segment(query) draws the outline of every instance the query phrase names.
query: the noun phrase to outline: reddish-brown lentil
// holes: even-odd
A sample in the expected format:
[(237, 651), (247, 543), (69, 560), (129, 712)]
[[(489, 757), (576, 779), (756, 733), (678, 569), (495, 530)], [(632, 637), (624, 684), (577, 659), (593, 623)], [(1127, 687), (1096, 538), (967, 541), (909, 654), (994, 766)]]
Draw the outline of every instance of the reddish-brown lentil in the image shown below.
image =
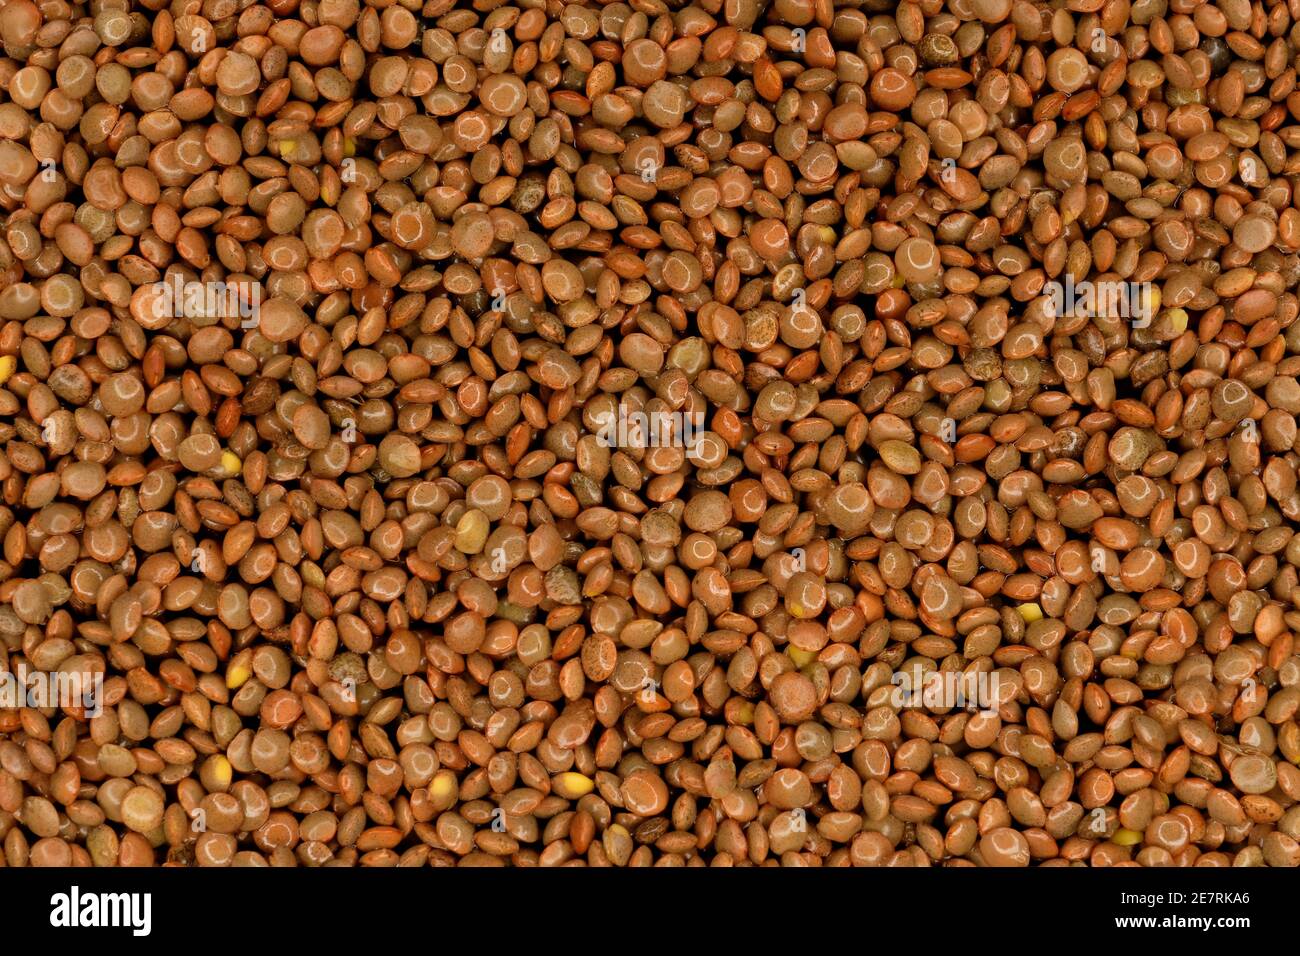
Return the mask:
[[(1300, 141), (1293, 5), (1260, 0), (1082, 12), (1008, 0), (867, 10), (799, 2), (469, 8), (326, 3), (170, 10), (8, 1), (0, 14), (0, 666), (105, 674), (103, 714), (72, 706), (0, 710), (0, 838), (8, 865), (987, 865), (1297, 865), (1299, 625), (1300, 208), (1290, 173)], [(896, 674), (997, 674), (1002, 692), (984, 711), (895, 701)], [(1141, 285), (1152, 322), (1107, 309), (1057, 310), (1051, 288), (1070, 281)], [(163, 284), (257, 293), (251, 322), (227, 299), (169, 310)], [(652, 447), (607, 429), (620, 413), (655, 425)], [(699, 418), (698, 440), (686, 444), (680, 416)]]

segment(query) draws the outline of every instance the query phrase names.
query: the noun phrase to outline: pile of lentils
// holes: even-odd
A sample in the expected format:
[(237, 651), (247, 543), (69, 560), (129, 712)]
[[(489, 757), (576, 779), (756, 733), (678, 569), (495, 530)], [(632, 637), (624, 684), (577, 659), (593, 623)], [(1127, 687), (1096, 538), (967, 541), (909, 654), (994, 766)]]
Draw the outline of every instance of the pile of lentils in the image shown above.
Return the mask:
[[(1261, 866), (1300, 864), (1300, 441), (1300, 210), (1300, 1), (1250, 0), (0, 0), (0, 672), (102, 678), (101, 703), (20, 699), (0, 707), (0, 861), (9, 866)], [(900, 700), (900, 674), (930, 682), (932, 673), (997, 686), (993, 701)], [(1097, 308), (1056, 307), (1065, 285), (1141, 290)], [(603, 426), (626, 416), (678, 422), (652, 443)], [(172, 301), (192, 287), (234, 291), (241, 307)]]

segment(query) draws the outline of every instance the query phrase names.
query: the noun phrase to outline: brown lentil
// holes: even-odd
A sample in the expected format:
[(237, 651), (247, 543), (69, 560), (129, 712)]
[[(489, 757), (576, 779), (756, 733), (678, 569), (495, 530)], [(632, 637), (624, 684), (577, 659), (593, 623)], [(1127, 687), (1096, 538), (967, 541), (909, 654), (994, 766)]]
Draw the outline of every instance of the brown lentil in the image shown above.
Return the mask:
[[(12, 866), (253, 865), (1299, 865), (1300, 427), (1300, 203), (1297, 199), (1296, 5), (1260, 0), (1181, 4), (898, 3), (494, 4), (347, 2), (185, 5), (7, 2), (0, 19), (0, 667), (103, 676), (103, 701), (0, 709), (0, 861)], [(950, 692), (963, 681), (996, 689), (975, 702)]]

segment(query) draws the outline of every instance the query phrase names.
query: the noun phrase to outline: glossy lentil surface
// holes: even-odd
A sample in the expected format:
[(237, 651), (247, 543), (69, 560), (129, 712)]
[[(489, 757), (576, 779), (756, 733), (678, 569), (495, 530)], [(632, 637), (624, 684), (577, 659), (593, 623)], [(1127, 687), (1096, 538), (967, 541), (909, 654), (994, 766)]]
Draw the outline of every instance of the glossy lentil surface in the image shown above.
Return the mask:
[[(695, 0), (465, 2), (461, 0), (0, 0), (0, 669), (104, 675), (104, 706), (0, 708), (0, 861), (9, 866), (707, 866), (1294, 866), (1300, 863), (1300, 442), (1300, 209), (1300, 0)], [(986, 706), (897, 702), (897, 677), (939, 671), (997, 683)], [(691, 445), (602, 439), (619, 412), (689, 415), (702, 429)], [(1133, 312), (1056, 310), (1051, 292), (1066, 280), (1140, 288)], [(170, 284), (230, 289), (259, 308), (167, 306)]]

